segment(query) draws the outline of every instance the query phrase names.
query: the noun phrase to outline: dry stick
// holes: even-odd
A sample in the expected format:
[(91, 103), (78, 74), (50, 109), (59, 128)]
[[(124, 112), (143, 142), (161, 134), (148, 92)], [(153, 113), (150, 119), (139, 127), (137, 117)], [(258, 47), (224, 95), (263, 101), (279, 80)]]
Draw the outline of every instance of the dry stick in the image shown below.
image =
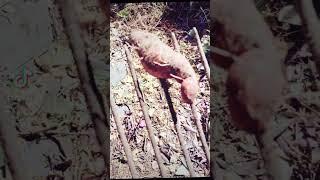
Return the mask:
[[(198, 129), (199, 135), (205, 151), (208, 162), (210, 161), (210, 153), (209, 148), (207, 144), (206, 140), (202, 127), (200, 120), (202, 118), (199, 115), (197, 111), (197, 108), (193, 102), (192, 104), (190, 104), (193, 115), (196, 121), (196, 124)], [(177, 42), (176, 38), (173, 32), (172, 31), (172, 36), (173, 42)], [(178, 43), (174, 43), (174, 44), (176, 50), (180, 48)], [(208, 77), (209, 79), (209, 76)]]
[[(168, 87), (166, 79), (159, 79), (160, 82), (165, 94), (166, 99), (168, 103), (169, 108), (172, 118), (174, 122), (177, 133), (178, 138), (184, 155), (189, 171), (191, 177), (196, 177), (196, 174), (193, 167), (192, 162), (190, 157), (189, 152), (186, 146), (186, 142), (184, 138), (183, 137), (181, 130), (181, 125), (180, 120), (176, 117), (176, 113), (172, 104), (172, 102), (169, 91), (168, 92)], [(179, 49), (179, 45), (176, 38), (174, 33), (172, 32), (171, 31), (171, 36), (173, 40), (175, 50), (178, 52), (180, 51)]]
[(178, 42), (174, 33), (175, 32), (171, 32), (171, 37), (173, 41), (174, 47), (174, 49), (178, 52), (180, 52), (180, 48)]
[[(186, 142), (184, 139), (180, 128), (181, 126), (180, 120), (176, 117), (176, 114), (172, 105), (172, 103), (168, 89), (168, 88), (166, 85), (166, 80), (164, 79), (159, 79), (163, 89), (165, 89), (164, 90), (168, 104), (173, 120), (175, 123), (175, 127), (177, 131), (177, 133), (182, 149), (191, 177), (196, 177), (196, 176), (190, 157), (189, 152), (186, 147)], [(174, 47), (174, 49), (178, 52), (180, 52), (179, 45), (175, 35), (172, 31), (171, 33), (171, 36), (173, 41)]]
[(195, 104), (195, 102), (191, 104), (190, 104), (193, 115), (196, 121), (196, 125), (198, 129), (200, 138), (204, 148), (208, 162), (210, 161), (210, 152), (208, 144), (207, 144), (205, 136), (203, 131), (201, 122), (200, 120), (201, 118), (198, 112), (197, 113), (197, 108)]
[(3, 149), (6, 156), (9, 168), (9, 169), (14, 180), (30, 180), (32, 179), (31, 172), (29, 168), (23, 159), (23, 153), (21, 144), (19, 142), (18, 135), (15, 128), (15, 121), (10, 113), (8, 109), (6, 109), (3, 102), (6, 102), (4, 97), (1, 93), (1, 95), (0, 114), (0, 138)]
[(166, 79), (159, 79), (162, 87), (164, 91), (166, 99), (168, 103), (169, 108), (177, 133), (177, 135), (179, 139), (182, 150), (186, 161), (190, 174), (191, 177), (196, 177), (196, 176), (188, 150), (186, 146), (186, 142), (184, 138), (183, 137), (181, 130), (181, 124), (179, 119), (177, 118), (176, 113), (172, 104), (172, 102), (169, 91), (168, 92), (168, 87)]
[(309, 40), (309, 44), (311, 45), (311, 49), (315, 58), (315, 62), (317, 67), (318, 75), (320, 75), (320, 22), (316, 13), (315, 9), (313, 5), (313, 1), (311, 0), (297, 0), (297, 8), (299, 12), (305, 26)]
[(193, 28), (193, 32), (194, 31), (197, 42), (198, 48), (199, 49), (203, 64), (205, 68), (206, 74), (208, 79), (210, 80), (210, 68), (206, 57), (203, 49), (199, 35), (197, 30), (194, 26)]
[(150, 139), (155, 152), (156, 159), (160, 169), (160, 173), (162, 177), (167, 177), (167, 173), (164, 166), (162, 157), (161, 156), (160, 151), (157, 145), (157, 143), (154, 137), (154, 134), (152, 126), (151, 121), (148, 114), (147, 107), (145, 104), (142, 92), (141, 91), (138, 80), (137, 81), (136, 73), (133, 66), (132, 61), (131, 55), (126, 45), (124, 45), (125, 51), (126, 54), (129, 67), (134, 83), (135, 88), (140, 104), (141, 107), (144, 115), (147, 128)]
[[(79, 24), (78, 14), (74, 10), (75, 5), (72, 0), (59, 0), (59, 4), (62, 11), (62, 15), (64, 22), (64, 27), (68, 36), (69, 40), (69, 45), (72, 51), (75, 62), (78, 72), (83, 92), (85, 97), (88, 110), (89, 110), (94, 127), (97, 139), (101, 149), (100, 150), (104, 159), (105, 167), (106, 178), (110, 176), (109, 161), (109, 153), (108, 148), (110, 148), (109, 141), (109, 137), (110, 127), (106, 114), (104, 106), (102, 97), (97, 88), (93, 76), (92, 71), (84, 43), (82, 38), (84, 35), (81, 31)], [(108, 110), (110, 108), (105, 108)]]
[(171, 37), (174, 43), (174, 47), (175, 51), (179, 52), (180, 54), (180, 47), (175, 35), (174, 32), (171, 32)]
[(118, 131), (120, 136), (121, 141), (124, 147), (124, 150), (128, 160), (128, 164), (133, 178), (136, 179), (138, 178), (138, 174), (136, 169), (134, 163), (132, 155), (132, 152), (126, 137), (125, 134), (124, 129), (121, 124), (119, 114), (118, 115), (116, 104), (112, 92), (110, 95), (110, 104), (111, 108), (114, 118), (117, 128)]

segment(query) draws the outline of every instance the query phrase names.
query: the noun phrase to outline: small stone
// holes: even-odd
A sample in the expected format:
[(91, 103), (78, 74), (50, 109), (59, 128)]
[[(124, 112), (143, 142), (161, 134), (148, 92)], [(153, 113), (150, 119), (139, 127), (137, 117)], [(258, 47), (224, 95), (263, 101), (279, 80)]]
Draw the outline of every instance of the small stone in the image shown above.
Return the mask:
[(140, 120), (139, 125), (140, 128), (142, 128), (146, 126), (145, 120)]
[(181, 165), (180, 168), (179, 166), (175, 174), (175, 175), (180, 176), (189, 176), (189, 172), (185, 166)]

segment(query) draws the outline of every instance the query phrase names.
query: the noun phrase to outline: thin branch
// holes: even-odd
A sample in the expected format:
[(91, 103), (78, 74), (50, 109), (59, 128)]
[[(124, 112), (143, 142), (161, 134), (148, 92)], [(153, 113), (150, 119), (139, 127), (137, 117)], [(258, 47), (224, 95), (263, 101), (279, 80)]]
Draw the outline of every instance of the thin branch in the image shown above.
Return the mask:
[(165, 167), (163, 163), (163, 160), (161, 156), (159, 148), (155, 139), (152, 125), (148, 114), (147, 107), (144, 101), (143, 95), (140, 88), (139, 83), (136, 76), (136, 73), (133, 66), (132, 61), (131, 55), (126, 45), (124, 46), (130, 71), (133, 79), (136, 92), (144, 115), (147, 129), (149, 134), (150, 139), (155, 152), (156, 159), (158, 163), (160, 169), (160, 173), (162, 177), (167, 177), (167, 173)]
[[(107, 177), (111, 176), (110, 175), (109, 168), (109, 153), (108, 149), (110, 148), (109, 141), (110, 124), (107, 120), (107, 116), (105, 110), (102, 97), (98, 90), (94, 80), (92, 72), (92, 68), (88, 59), (88, 55), (86, 51), (85, 45), (83, 41), (85, 34), (81, 31), (79, 22), (79, 15), (75, 12), (74, 8), (77, 1), (69, 0), (59, 0), (58, 2), (60, 6), (62, 12), (62, 16), (64, 21), (64, 26), (69, 39), (69, 45), (72, 51), (75, 62), (78, 72), (82, 88), (86, 101), (88, 110), (89, 110), (94, 127), (96, 135), (105, 164), (105, 172)], [(105, 109), (109, 112), (109, 107)]]
[(205, 68), (206, 74), (209, 81), (210, 79), (210, 68), (206, 57), (203, 49), (199, 35), (197, 30), (194, 26), (193, 28), (193, 32), (194, 31), (197, 42), (198, 48), (201, 56), (202, 62)]
[(179, 119), (177, 118), (176, 113), (174, 109), (168, 88), (167, 81), (164, 79), (159, 79), (163, 90), (164, 90), (165, 96), (169, 107), (170, 113), (172, 117), (177, 133), (178, 138), (180, 143), (181, 148), (185, 158), (189, 171), (191, 177), (196, 177), (196, 174), (193, 167), (189, 152), (186, 146), (186, 142), (184, 138), (183, 137), (181, 130), (181, 124)]
[(125, 153), (127, 157), (128, 161), (128, 163), (132, 177), (135, 179), (136, 179), (139, 177), (133, 161), (132, 152), (129, 144), (125, 135), (124, 129), (122, 126), (119, 115), (117, 111), (116, 103), (112, 94), (110, 94), (110, 104), (113, 115), (121, 141), (123, 145)]
[(180, 52), (180, 47), (177, 40), (174, 32), (171, 32), (171, 37), (173, 41), (175, 51)]
[(199, 116), (199, 112), (197, 112), (197, 108), (195, 104), (196, 103), (193, 103), (189, 106), (191, 106), (192, 113), (196, 121), (196, 125), (198, 130), (201, 141), (204, 148), (204, 151), (206, 155), (208, 162), (210, 161), (210, 151), (207, 143), (206, 140), (203, 130), (202, 125), (200, 119), (201, 121), (201, 117)]

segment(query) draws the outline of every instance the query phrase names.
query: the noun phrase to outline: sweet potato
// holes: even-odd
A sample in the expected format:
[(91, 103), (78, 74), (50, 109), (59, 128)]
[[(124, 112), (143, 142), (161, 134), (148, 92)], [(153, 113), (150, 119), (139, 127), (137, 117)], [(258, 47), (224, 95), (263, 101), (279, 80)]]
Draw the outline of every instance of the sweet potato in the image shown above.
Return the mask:
[(196, 74), (194, 70), (188, 60), (182, 54), (175, 51), (163, 42), (155, 35), (151, 33), (145, 31), (137, 30), (133, 30), (130, 35), (130, 40), (136, 47), (138, 53), (141, 58), (141, 62), (145, 70), (152, 75), (159, 78), (173, 78), (177, 80), (177, 82), (181, 83), (181, 94), (183, 102), (189, 103), (189, 104), (193, 103), (199, 91), (199, 87)]

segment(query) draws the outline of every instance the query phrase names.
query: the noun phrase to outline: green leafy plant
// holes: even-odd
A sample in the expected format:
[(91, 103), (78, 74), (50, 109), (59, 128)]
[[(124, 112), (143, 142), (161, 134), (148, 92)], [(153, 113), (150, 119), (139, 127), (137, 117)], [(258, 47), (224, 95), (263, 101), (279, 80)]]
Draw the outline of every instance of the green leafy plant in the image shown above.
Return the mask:
[(127, 8), (126, 8), (122, 10), (117, 13), (118, 16), (123, 18), (127, 18), (128, 17), (130, 13)]

